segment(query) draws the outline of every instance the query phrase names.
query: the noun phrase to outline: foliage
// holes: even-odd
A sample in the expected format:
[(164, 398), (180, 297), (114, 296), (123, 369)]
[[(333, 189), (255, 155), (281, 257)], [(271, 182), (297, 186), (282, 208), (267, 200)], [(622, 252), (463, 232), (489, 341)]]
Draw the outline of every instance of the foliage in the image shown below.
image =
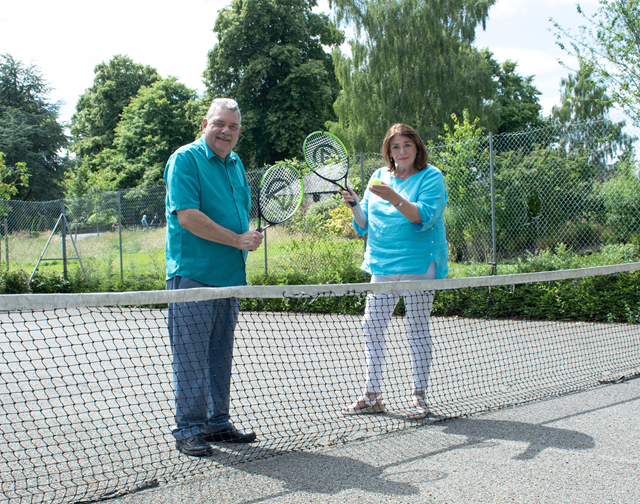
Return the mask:
[(104, 150), (113, 148), (114, 144), (116, 126), (124, 109), (136, 95), (142, 86), (149, 86), (161, 78), (154, 68), (133, 62), (128, 56), (116, 55), (107, 63), (103, 62), (97, 65), (94, 70), (95, 75), (93, 86), (87, 89), (79, 99), (76, 108), (76, 112), (71, 119), (71, 131), (73, 138), (72, 150), (81, 158), (94, 156)]
[(339, 45), (344, 37), (325, 15), (312, 12), (317, 0), (234, 0), (230, 7), (219, 12), (214, 28), (219, 41), (209, 53), (207, 68), (204, 73), (209, 98), (220, 96), (232, 97), (239, 103), (242, 113), (242, 131), (236, 150), (240, 157), (260, 166), (299, 156), (304, 139), (310, 132), (322, 129), (326, 121), (334, 118), (332, 105), (339, 91), (330, 55), (326, 53), (323, 46), (332, 47)]
[[(432, 311), (434, 316), (453, 316), (501, 318), (526, 317), (532, 319), (574, 320), (640, 323), (640, 272), (633, 272), (571, 280), (551, 282), (541, 282), (511, 286), (437, 291)], [(554, 251), (546, 250), (537, 255), (529, 254), (517, 261), (512, 267), (512, 273), (523, 273), (595, 266), (635, 261), (639, 258), (637, 247), (625, 246), (604, 246), (601, 253), (584, 256), (577, 255), (561, 244)], [(314, 299), (259, 299), (242, 300), (242, 310), (259, 310), (359, 314), (364, 312), (365, 298), (357, 296), (321, 297)], [(325, 280), (332, 275), (352, 283), (368, 283), (368, 276), (354, 267), (346, 268), (338, 262), (327, 262), (327, 274), (322, 277), (288, 271), (267, 276), (256, 276), (251, 279), (251, 284), (277, 285), (322, 284), (341, 283)], [(396, 309), (396, 314), (403, 315), (403, 306), (401, 302)]]
[(176, 149), (194, 140), (198, 135), (199, 129), (194, 126), (196, 120), (191, 116), (197, 109), (196, 92), (179, 83), (175, 78), (159, 79), (148, 87), (142, 86), (136, 95), (122, 111), (121, 118), (115, 130), (114, 149), (104, 149), (95, 159), (95, 171), (101, 172), (105, 170), (111, 180), (111, 189), (123, 189), (163, 183), (164, 166), (171, 155)]
[(637, 42), (640, 38), (640, 0), (599, 0), (598, 10), (588, 18), (582, 11), (581, 7), (577, 4), (577, 12), (582, 15), (585, 24), (579, 27), (578, 34), (562, 28), (558, 23), (554, 23), (558, 45), (570, 55), (577, 57), (581, 68), (592, 74), (597, 83), (609, 91), (612, 102), (617, 104), (633, 119), (636, 124), (640, 124), (640, 95), (638, 91), (640, 82), (640, 69), (638, 62), (640, 55), (640, 46)]
[[(64, 133), (62, 125), (58, 123), (59, 104), (50, 103), (47, 99), (50, 89), (40, 71), (35, 65), (25, 66), (8, 54), (2, 54), (0, 58), (0, 150), (4, 153), (6, 166), (18, 176), (14, 181), (14, 187), (18, 189), (17, 198), (23, 200), (45, 200), (56, 199), (62, 195), (61, 184), (64, 173), (65, 160), (58, 154), (67, 144), (67, 138)], [(26, 165), (29, 184), (19, 174)]]
[(586, 121), (605, 118), (610, 108), (611, 102), (606, 93), (606, 88), (593, 81), (593, 70), (583, 65), (575, 74), (570, 74), (565, 78), (561, 78), (561, 106), (552, 106), (552, 117), (562, 123), (581, 121)]
[(4, 159), (4, 153), (0, 151), (0, 199), (9, 200), (18, 193), (18, 186), (27, 187), (28, 185), (29, 174), (25, 163), (17, 163), (13, 169), (7, 168)]
[(491, 216), (489, 194), (486, 189), (489, 180), (487, 150), (477, 118), (471, 123), (469, 113), (465, 108), (461, 122), (454, 113), (451, 117), (454, 126), (445, 125), (445, 135), (439, 137), (444, 143), (444, 148), (434, 149), (433, 143), (429, 144), (432, 159), (431, 163), (442, 170), (445, 176), (445, 185), (449, 196), (444, 216), (447, 239), (450, 245), (453, 261), (460, 261), (464, 258), (475, 257), (483, 261), (489, 252), (482, 244), (490, 243), (487, 233), (490, 229)]
[[(632, 149), (633, 138), (623, 132), (625, 122), (614, 123), (607, 117), (612, 103), (604, 87), (598, 84), (592, 79), (593, 74), (592, 70), (583, 64), (575, 75), (571, 74), (561, 80), (562, 87), (561, 106), (553, 106), (552, 111), (552, 117), (564, 127), (560, 135), (562, 145), (568, 151), (585, 150), (590, 151), (593, 160), (604, 166), (618, 159), (624, 159)], [(581, 128), (571, 128), (572, 123), (582, 123)], [(589, 125), (596, 122), (595, 128)]]
[(0, 271), (0, 293), (5, 294), (17, 294), (28, 293), (30, 292), (29, 283), (29, 274), (23, 270), (15, 270), (11, 271)]
[(285, 225), (288, 229), (304, 233), (318, 233), (322, 228), (330, 219), (330, 211), (337, 208), (341, 205), (341, 199), (337, 197), (331, 197), (318, 202), (306, 201), (303, 203), (298, 211)]
[(604, 222), (609, 230), (607, 240), (611, 243), (631, 243), (640, 246), (640, 181), (636, 163), (629, 159), (619, 165), (615, 176), (596, 187), (596, 192), (604, 206), (606, 218)]
[(330, 130), (344, 141), (348, 149), (370, 151), (377, 151), (387, 130), (393, 123), (404, 122), (416, 128), (424, 140), (434, 139), (442, 130), (442, 125), (449, 122), (451, 112), (461, 115), (464, 108), (469, 109), (471, 117), (481, 117), (486, 126), (494, 119), (491, 107), (486, 107), (486, 101), (494, 97), (496, 85), (493, 79), (491, 54), (487, 51), (478, 51), (473, 45), (476, 26), (485, 24), (489, 8), (496, 0), (454, 0), (423, 2), (419, 0), (334, 0), (337, 20), (355, 28), (356, 37), (350, 41), (351, 56), (346, 56), (336, 48), (333, 53), (337, 75), (342, 91), (335, 105), (339, 121), (328, 125)]
[(540, 114), (542, 107), (539, 102), (538, 96), (542, 93), (532, 84), (533, 76), (523, 77), (516, 72), (517, 63), (507, 59), (500, 65), (495, 64), (494, 73), (497, 77), (498, 87), (495, 103), (498, 109), (499, 120), (495, 133), (503, 133), (521, 131), (529, 128), (541, 126), (544, 122)]
[(352, 224), (353, 219), (353, 215), (350, 209), (343, 203), (335, 208), (329, 210), (329, 220), (323, 224), (322, 231), (331, 236), (341, 236), (354, 239), (359, 237)]
[[(579, 279), (505, 286), (480, 289), (466, 289), (458, 291), (438, 292), (434, 303), (433, 314), (496, 318), (521, 317), (536, 319), (573, 320), (640, 323), (640, 272), (636, 272), (590, 277)], [(537, 254), (528, 254), (517, 260), (511, 273), (525, 273), (571, 269), (639, 261), (639, 251), (637, 246), (627, 245), (605, 245), (598, 254), (577, 255), (561, 243), (555, 250), (546, 249)]]

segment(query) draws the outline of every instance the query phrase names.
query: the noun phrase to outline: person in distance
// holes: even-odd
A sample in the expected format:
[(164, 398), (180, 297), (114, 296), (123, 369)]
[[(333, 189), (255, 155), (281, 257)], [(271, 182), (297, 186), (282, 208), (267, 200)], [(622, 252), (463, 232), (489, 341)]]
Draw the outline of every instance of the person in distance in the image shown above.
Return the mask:
[[(248, 251), (254, 251), (261, 245), (263, 234), (249, 229), (250, 191), (242, 162), (233, 151), (241, 132), (241, 114), (237, 103), (233, 99), (218, 98), (213, 101), (206, 117), (202, 122), (202, 138), (178, 149), (167, 162), (164, 177), (167, 189), (166, 204), (167, 235), (166, 242), (167, 290), (246, 285), (245, 261)], [(175, 425), (172, 431), (178, 451), (191, 456), (207, 456), (214, 453), (210, 443), (219, 442), (245, 443), (255, 441), (255, 432), (236, 429), (229, 419), (230, 391), (234, 332), (239, 312), (239, 300), (234, 298), (169, 304), (168, 323), (173, 360), (175, 404)]]
[[(361, 203), (353, 190), (341, 191), (344, 201), (353, 212), (353, 225), (359, 234), (368, 236), (362, 269), (372, 275), (371, 283), (407, 280), (443, 279), (448, 273), (448, 253), (443, 215), (447, 200), (447, 193), (442, 172), (430, 164), (427, 150), (415, 129), (405, 124), (395, 124), (387, 131), (382, 148), (382, 154), (387, 166), (374, 172)], [(401, 294), (369, 294), (362, 323), (366, 346), (367, 379), (362, 396), (351, 405), (343, 408), (342, 413), (346, 415), (384, 412), (386, 408), (381, 393), (386, 357), (386, 329)], [(432, 344), (430, 332), (430, 313), (435, 291), (402, 292), (406, 309), (406, 324), (413, 375), (413, 387), (406, 413), (408, 419), (418, 419), (427, 416), (429, 409), (425, 398), (432, 355)], [(359, 204), (353, 207), (348, 204), (353, 201)]]

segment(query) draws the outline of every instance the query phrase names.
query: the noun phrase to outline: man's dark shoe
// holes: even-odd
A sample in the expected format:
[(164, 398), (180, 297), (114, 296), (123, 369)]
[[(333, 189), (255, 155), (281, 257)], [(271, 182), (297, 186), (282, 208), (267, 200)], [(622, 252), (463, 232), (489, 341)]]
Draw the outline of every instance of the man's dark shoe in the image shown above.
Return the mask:
[(209, 442), (245, 443), (253, 442), (256, 438), (256, 434), (252, 431), (245, 431), (236, 429), (233, 425), (229, 425), (228, 427), (220, 431), (210, 434), (202, 434), (202, 439)]
[(194, 436), (181, 440), (176, 440), (176, 449), (186, 455), (200, 457), (213, 455), (214, 451), (212, 447), (204, 440), (202, 435), (194, 435)]

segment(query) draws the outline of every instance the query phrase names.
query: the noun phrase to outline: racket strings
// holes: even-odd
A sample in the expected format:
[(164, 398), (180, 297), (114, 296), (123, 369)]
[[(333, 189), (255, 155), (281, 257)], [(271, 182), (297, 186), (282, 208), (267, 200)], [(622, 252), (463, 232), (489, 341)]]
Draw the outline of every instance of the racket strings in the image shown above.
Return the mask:
[(259, 204), (261, 215), (266, 221), (272, 224), (277, 224), (285, 221), (291, 217), (296, 211), (301, 203), (303, 191), (303, 184), (299, 173), (292, 167), (288, 165), (278, 165), (268, 171), (263, 179), (260, 187)]
[(310, 135), (305, 142), (304, 147), (304, 152), (305, 158), (314, 172), (328, 180), (337, 181), (345, 178), (348, 172), (349, 165), (347, 152), (337, 138), (323, 133)]

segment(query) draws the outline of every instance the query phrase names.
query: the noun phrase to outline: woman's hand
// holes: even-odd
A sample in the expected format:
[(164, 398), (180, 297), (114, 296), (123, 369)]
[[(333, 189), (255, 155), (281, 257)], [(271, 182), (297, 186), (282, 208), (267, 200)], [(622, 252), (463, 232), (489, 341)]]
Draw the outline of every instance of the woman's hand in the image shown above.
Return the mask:
[(402, 199), (402, 197), (395, 192), (391, 187), (383, 182), (378, 183), (380, 184), (373, 184), (368, 186), (368, 190), (373, 194), (379, 197), (395, 206), (399, 204)]
[[(359, 202), (359, 200), (356, 194), (348, 187), (347, 186), (347, 191), (341, 189), (340, 192), (343, 198), (343, 202), (351, 206), (351, 202), (355, 202), (357, 206)], [(355, 206), (351, 207), (355, 209)]]
[[(348, 205), (352, 212), (354, 216), (356, 222), (362, 229), (366, 228), (367, 224), (367, 218), (362, 208), (359, 204), (359, 200), (356, 194), (351, 189), (347, 187), (347, 190), (339, 190), (343, 197), (343, 202)], [(351, 206), (351, 202), (355, 202), (357, 204), (355, 206)]]

